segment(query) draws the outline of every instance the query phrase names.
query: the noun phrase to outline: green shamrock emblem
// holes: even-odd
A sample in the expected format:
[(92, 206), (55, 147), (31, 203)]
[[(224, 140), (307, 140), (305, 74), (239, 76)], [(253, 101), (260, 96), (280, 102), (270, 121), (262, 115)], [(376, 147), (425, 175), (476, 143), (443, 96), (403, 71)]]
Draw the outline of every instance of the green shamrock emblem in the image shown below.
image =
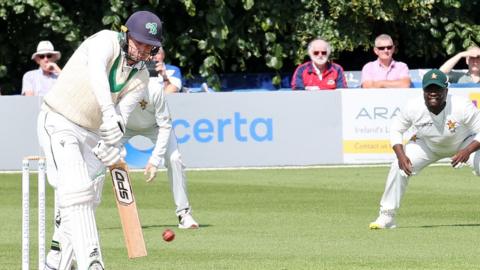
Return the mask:
[(157, 33), (157, 24), (153, 22), (148, 22), (150, 23), (146, 23), (145, 28), (148, 29), (149, 29), (149, 33), (153, 35), (156, 35)]

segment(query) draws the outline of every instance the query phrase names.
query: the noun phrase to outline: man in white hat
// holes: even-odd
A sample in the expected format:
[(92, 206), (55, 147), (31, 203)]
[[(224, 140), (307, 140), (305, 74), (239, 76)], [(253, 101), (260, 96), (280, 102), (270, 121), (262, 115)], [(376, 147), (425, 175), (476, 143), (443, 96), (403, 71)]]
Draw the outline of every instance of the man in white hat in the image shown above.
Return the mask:
[(53, 45), (50, 41), (40, 41), (37, 47), (37, 51), (32, 55), (31, 59), (37, 63), (39, 67), (38, 69), (29, 71), (24, 74), (22, 82), (22, 95), (29, 96), (44, 96), (52, 87), (61, 71), (60, 67), (55, 63), (60, 59), (61, 55), (60, 51), (55, 51)]

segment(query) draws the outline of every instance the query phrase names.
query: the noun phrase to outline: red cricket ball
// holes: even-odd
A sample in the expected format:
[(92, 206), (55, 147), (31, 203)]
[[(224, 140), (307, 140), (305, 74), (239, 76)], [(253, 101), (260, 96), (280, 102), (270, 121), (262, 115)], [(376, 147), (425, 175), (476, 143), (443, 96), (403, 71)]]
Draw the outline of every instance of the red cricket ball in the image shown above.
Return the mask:
[(163, 232), (162, 236), (164, 241), (170, 242), (170, 241), (174, 240), (175, 236), (175, 234), (172, 230), (168, 229), (167, 229)]

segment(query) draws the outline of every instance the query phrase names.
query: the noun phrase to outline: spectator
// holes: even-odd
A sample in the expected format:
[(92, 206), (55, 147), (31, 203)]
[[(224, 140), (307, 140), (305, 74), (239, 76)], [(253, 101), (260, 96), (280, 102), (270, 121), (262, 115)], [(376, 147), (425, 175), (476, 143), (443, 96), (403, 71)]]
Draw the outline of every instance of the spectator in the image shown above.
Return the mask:
[(37, 51), (32, 55), (31, 59), (37, 63), (39, 67), (38, 69), (29, 71), (24, 74), (22, 82), (22, 95), (29, 96), (44, 96), (52, 87), (61, 71), (60, 67), (55, 63), (60, 59), (61, 55), (60, 51), (55, 51), (51, 41), (40, 41), (37, 47)]
[(153, 75), (151, 71), (149, 76), (153, 76), (149, 79), (156, 81), (159, 86), (163, 86), (165, 93), (172, 93), (179, 92), (182, 88), (182, 75), (180, 70), (177, 66), (166, 64), (164, 63), (165, 55), (163, 48), (160, 48), (159, 51), (153, 58), (155, 65)]
[[(441, 71), (448, 74), (450, 82), (455, 83), (480, 83), (480, 48), (476, 46), (472, 46), (465, 51), (459, 53), (454, 56), (445, 62), (440, 68)], [(453, 67), (458, 63), (461, 58), (465, 58), (468, 66), (468, 72), (464, 72), (452, 71)]]
[(366, 63), (362, 69), (361, 80), (361, 84), (363, 88), (410, 88), (411, 82), (409, 75), (409, 68), (405, 63), (393, 60), (393, 56), (395, 49), (392, 38), (386, 34), (380, 34), (375, 40), (374, 53), (378, 56), (377, 60)]
[(343, 69), (340, 65), (333, 63), (329, 59), (332, 49), (328, 42), (320, 38), (316, 38), (309, 43), (307, 48), (310, 61), (309, 61), (298, 66), (293, 76), (291, 86), (293, 90), (332, 90), (338, 88), (347, 88), (347, 85)]

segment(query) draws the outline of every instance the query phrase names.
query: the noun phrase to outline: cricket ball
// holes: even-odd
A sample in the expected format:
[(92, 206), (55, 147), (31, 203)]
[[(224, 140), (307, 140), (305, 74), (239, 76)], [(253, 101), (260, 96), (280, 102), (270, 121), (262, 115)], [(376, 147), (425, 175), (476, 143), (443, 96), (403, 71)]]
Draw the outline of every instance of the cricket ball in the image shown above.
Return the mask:
[(170, 242), (170, 241), (174, 240), (175, 236), (175, 234), (172, 230), (168, 229), (167, 229), (163, 232), (162, 236), (164, 241)]

